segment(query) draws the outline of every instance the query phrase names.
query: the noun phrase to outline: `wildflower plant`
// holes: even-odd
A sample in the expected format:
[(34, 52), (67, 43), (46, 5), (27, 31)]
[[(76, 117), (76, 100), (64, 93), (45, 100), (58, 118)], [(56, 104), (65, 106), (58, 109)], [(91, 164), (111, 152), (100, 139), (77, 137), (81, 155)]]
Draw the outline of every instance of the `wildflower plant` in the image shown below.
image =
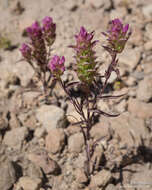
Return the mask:
[[(91, 138), (90, 131), (93, 127), (95, 120), (96, 115), (101, 115), (109, 117), (116, 117), (120, 114), (110, 114), (98, 109), (97, 104), (98, 99), (103, 99), (118, 98), (124, 95), (115, 96), (109, 95), (104, 95), (105, 90), (108, 84), (108, 80), (110, 77), (112, 72), (116, 72), (119, 78), (119, 69), (117, 66), (118, 60), (116, 55), (123, 51), (127, 41), (131, 33), (129, 30), (129, 24), (123, 26), (122, 22), (118, 19), (115, 19), (110, 22), (108, 30), (102, 34), (107, 37), (107, 45), (103, 46), (110, 55), (112, 59), (104, 75), (100, 76), (97, 69), (97, 64), (95, 52), (94, 48), (99, 41), (94, 40), (94, 32), (89, 32), (83, 27), (80, 28), (80, 32), (75, 35), (76, 43), (75, 45), (70, 45), (70, 48), (74, 48), (75, 56), (76, 71), (79, 81), (74, 81), (66, 83), (63, 81), (61, 77), (66, 69), (64, 63), (65, 65), (65, 60), (64, 56), (61, 57), (55, 54), (50, 60), (50, 52), (47, 52), (46, 45), (47, 44), (49, 48), (53, 43), (55, 39), (55, 25), (50, 17), (46, 17), (43, 21), (43, 25), (42, 29), (36, 21), (27, 31), (31, 41), (30, 45), (23, 44), (20, 50), (24, 58), (32, 65), (32, 61), (36, 61), (36, 63), (39, 68), (40, 76), (45, 74), (46, 70), (50, 72), (50, 76), (54, 78), (54, 80), (58, 81), (73, 105), (76, 111), (80, 116), (80, 120), (73, 124), (76, 125), (80, 128), (83, 135), (85, 145), (86, 157), (86, 161), (84, 166), (86, 174), (89, 178), (94, 171), (93, 167), (95, 163), (92, 163), (92, 157), (94, 153), (96, 145), (98, 144), (99, 139), (92, 143), (90, 143)], [(79, 99), (72, 94), (72, 90), (76, 85), (82, 92)], [(98, 78), (101, 78), (102, 84), (98, 82)], [(45, 83), (46, 86), (49, 83)]]
[(20, 49), (21, 53), (24, 58), (32, 67), (36, 73), (39, 79), (42, 83), (43, 89), (46, 96), (48, 86), (51, 79), (51, 77), (47, 77), (47, 74), (45, 73), (49, 72), (51, 76), (51, 74), (50, 70), (48, 68), (48, 64), (50, 59), (51, 53), (51, 48), (55, 40), (56, 36), (56, 25), (53, 21), (51, 17), (45, 17), (42, 21), (42, 26), (40, 26), (39, 22), (35, 21), (31, 26), (26, 29), (27, 34), (29, 38), (29, 42), (27, 43), (23, 43)]

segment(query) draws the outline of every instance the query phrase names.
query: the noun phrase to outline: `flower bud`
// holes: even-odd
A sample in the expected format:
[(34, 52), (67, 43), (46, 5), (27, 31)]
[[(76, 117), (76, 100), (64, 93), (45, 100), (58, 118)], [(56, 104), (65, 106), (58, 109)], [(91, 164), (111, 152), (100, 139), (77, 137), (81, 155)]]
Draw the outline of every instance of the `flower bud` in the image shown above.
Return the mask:
[(26, 30), (29, 36), (32, 40), (34, 40), (38, 39), (42, 37), (42, 30), (38, 22), (36, 21), (31, 25), (33, 26), (28, 27)]
[(31, 52), (32, 52), (31, 48), (26, 44), (24, 42), (19, 50), (21, 51), (23, 57), (28, 60), (30, 61), (31, 57)]
[(44, 39), (48, 42), (49, 45), (52, 45), (53, 44), (55, 40), (56, 35), (55, 31), (56, 33), (56, 24), (53, 23), (53, 19), (50, 17), (46, 16), (42, 21), (43, 27), (42, 27)]
[(106, 49), (110, 48), (112, 52), (113, 51), (117, 53), (121, 53), (123, 50), (127, 41), (129, 38), (131, 34), (131, 32), (128, 32), (129, 26), (129, 24), (126, 24), (124, 27), (122, 23), (119, 19), (115, 19), (113, 20), (109, 23), (109, 28), (107, 32), (105, 33), (103, 32), (102, 34), (108, 37), (108, 44), (106, 48), (108, 48)]
[(65, 66), (64, 65), (65, 61), (65, 57), (63, 55), (60, 59), (60, 57), (56, 55), (54, 55), (50, 61), (48, 65), (48, 67), (51, 71), (56, 77), (60, 77), (62, 75), (65, 70)]

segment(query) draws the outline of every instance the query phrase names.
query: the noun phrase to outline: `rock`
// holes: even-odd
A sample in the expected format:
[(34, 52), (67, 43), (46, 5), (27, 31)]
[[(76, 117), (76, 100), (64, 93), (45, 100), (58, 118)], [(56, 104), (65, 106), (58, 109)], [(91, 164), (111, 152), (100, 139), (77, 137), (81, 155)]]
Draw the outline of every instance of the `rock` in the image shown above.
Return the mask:
[(130, 42), (135, 45), (137, 46), (142, 45), (143, 45), (143, 41), (144, 37), (143, 39), (143, 33), (141, 29), (142, 28), (137, 27), (139, 26), (134, 26), (134, 28), (130, 38), (129, 37), (129, 42)]
[(29, 133), (28, 129), (26, 127), (22, 127), (20, 128), (15, 128), (9, 131), (7, 131), (4, 137), (4, 141), (3, 139), (4, 144), (5, 144), (14, 149), (20, 149), (22, 146)]
[(121, 113), (125, 111), (126, 111), (127, 103), (125, 99), (123, 99), (119, 104), (118, 103), (116, 107), (115, 107), (118, 112)]
[(3, 161), (1, 161), (0, 164), (0, 189), (3, 190), (8, 190), (12, 187), (16, 180), (16, 177), (14, 168), (12, 162), (11, 162), (7, 160)]
[(10, 115), (9, 126), (11, 129), (16, 128), (17, 128), (21, 127), (21, 125), (15, 113), (11, 112)]
[(48, 132), (53, 129), (58, 128), (62, 128), (66, 127), (66, 123), (67, 124), (64, 111), (58, 107), (57, 107), (53, 105), (42, 105), (36, 112), (36, 117), (38, 120), (46, 130)]
[(145, 30), (146, 28), (145, 36), (148, 38), (146, 39), (152, 40), (152, 36), (151, 32), (152, 28), (152, 23), (149, 23), (147, 24)]
[(116, 18), (121, 18), (126, 16), (127, 14), (127, 12), (125, 8), (123, 7), (119, 7), (119, 9), (113, 9), (109, 12), (110, 14), (110, 18), (108, 19), (112, 20)]
[(88, 179), (83, 169), (77, 168), (75, 172), (76, 180), (78, 183), (83, 184), (87, 182), (88, 180)]
[(121, 56), (119, 58), (119, 64), (125, 67), (127, 69), (125, 70), (131, 71), (136, 67), (139, 62), (140, 58), (141, 58), (141, 54), (139, 50), (137, 49), (127, 49), (127, 50), (122, 52)]
[(84, 141), (82, 133), (77, 133), (75, 134), (70, 136), (68, 140), (68, 148), (69, 152), (71, 152), (80, 153), (82, 150), (83, 144), (84, 146)]
[(147, 102), (150, 100), (151, 100), (152, 96), (152, 75), (148, 75), (150, 76), (146, 76), (139, 84), (137, 90), (137, 98), (142, 101)]
[(151, 19), (152, 15), (152, 4), (148, 4), (142, 7), (142, 12), (146, 19)]
[(64, 132), (63, 129), (52, 129), (52, 131), (51, 129), (46, 137), (45, 142), (45, 143), (47, 151), (54, 154), (62, 152), (61, 151), (61, 149), (62, 151), (65, 145), (65, 141), (66, 137)]
[(115, 185), (111, 184), (109, 184), (106, 188), (106, 190), (115, 190), (113, 189), (117, 190), (119, 189), (116, 189)]
[(18, 184), (17, 182), (16, 190), (19, 190), (23, 188), (25, 190), (39, 190), (41, 186), (41, 179), (37, 178), (33, 178), (26, 176), (20, 178)]
[(109, 0), (108, 1), (104, 0), (103, 1), (99, 0), (93, 0), (95, 1), (88, 0), (85, 2), (89, 4), (94, 8), (99, 9), (103, 7), (106, 9), (110, 8), (111, 4)]
[(104, 187), (111, 181), (112, 177), (111, 172), (107, 170), (103, 169), (103, 170), (99, 172), (95, 175), (91, 177), (91, 182), (90, 187), (93, 188), (100, 187)]
[(147, 75), (151, 74), (152, 72), (151, 61), (144, 64), (144, 74)]
[(99, 140), (97, 139), (107, 136), (109, 133), (108, 128), (110, 127), (108, 119), (105, 117), (104, 116), (101, 120), (101, 121), (94, 125), (90, 131), (90, 133), (91, 137), (95, 139), (95, 140)]
[(152, 50), (152, 41), (146, 41), (148, 42), (144, 43), (144, 49), (147, 51)]
[[(14, 72), (17, 73), (19, 78), (20, 78), (21, 84), (21, 85), (26, 86), (28, 85), (30, 81), (34, 74), (34, 72), (29, 63), (28, 63), (24, 61), (19, 61), (21, 62), (17, 62), (14, 69)], [(16, 60), (18, 60), (22, 59), (20, 56), (20, 59), (18, 55), (16, 58)]]
[(91, 162), (92, 164), (91, 165), (92, 167), (90, 171), (93, 171), (93, 169), (97, 171), (101, 169), (101, 166), (100, 165), (103, 160), (102, 161), (103, 155), (104, 150), (102, 144), (101, 146), (100, 140), (97, 144), (97, 146), (96, 146), (92, 157), (91, 158)]
[[(129, 112), (127, 112), (122, 114), (119, 117), (115, 118), (111, 118), (110, 120), (111, 126), (114, 131), (116, 135), (118, 135), (123, 143), (131, 147), (136, 145), (139, 146), (141, 143), (141, 136), (144, 140), (145, 139), (148, 137), (149, 133), (147, 129), (144, 124), (144, 121), (142, 119), (136, 118), (128, 113)], [(134, 139), (135, 137), (135, 143), (134, 141), (133, 137)], [(138, 108), (139, 110), (139, 107)]]
[(2, 142), (2, 134), (0, 134), (0, 145)]
[(67, 0), (64, 5), (65, 5), (68, 10), (71, 11), (75, 11), (78, 7), (78, 1), (71, 0)]
[[(147, 167), (144, 166), (146, 165), (141, 166), (137, 165), (135, 166), (136, 170), (136, 171), (132, 176), (130, 183), (131, 184), (135, 185), (139, 187), (139, 189), (143, 189), (144, 186), (144, 189), (152, 189), (152, 185), (151, 181), (152, 177), (152, 170), (147, 168)], [(141, 179), (141, 181), (138, 180)]]
[(35, 113), (31, 111), (27, 112), (29, 113), (24, 113), (24, 112), (18, 115), (18, 117), (23, 126), (25, 126), (30, 130), (35, 130), (35, 129), (37, 126), (37, 121), (35, 115)]
[(136, 79), (134, 77), (130, 76), (129, 76), (126, 81), (125, 80), (126, 85), (131, 86), (131, 87), (136, 85)]
[(117, 74), (114, 72), (112, 72), (110, 77), (108, 81), (110, 83), (114, 83), (115, 82), (117, 78)]
[(35, 129), (34, 134), (35, 137), (39, 138), (43, 137), (46, 133), (45, 129), (43, 127), (39, 127)]
[(39, 153), (29, 153), (31, 154), (27, 154), (29, 155), (27, 156), (29, 160), (33, 162), (36, 166), (38, 166), (42, 168), (45, 174), (49, 174), (56, 175), (60, 173), (60, 168), (58, 164), (56, 163), (58, 162), (56, 162), (50, 158), (49, 157), (47, 154)]
[(8, 126), (8, 122), (7, 119), (1, 116), (0, 119), (0, 130), (6, 130)]
[(32, 162), (28, 163), (28, 165), (25, 174), (24, 172), (24, 176), (28, 176), (32, 178), (36, 178), (43, 179), (43, 173), (41, 168), (37, 165), (36, 165)]
[(11, 84), (12, 85), (20, 85), (20, 80), (18, 76), (14, 73), (10, 73), (6, 79), (5, 83), (6, 81), (5, 88), (9, 88)]
[(81, 131), (80, 127), (75, 125), (71, 125), (67, 127), (65, 131), (66, 131), (67, 136), (68, 136), (72, 135)]
[(141, 102), (135, 99), (130, 98), (128, 102), (128, 111), (133, 115), (142, 119), (147, 119), (152, 117), (152, 110), (151, 112), (152, 108), (152, 103), (147, 103)]

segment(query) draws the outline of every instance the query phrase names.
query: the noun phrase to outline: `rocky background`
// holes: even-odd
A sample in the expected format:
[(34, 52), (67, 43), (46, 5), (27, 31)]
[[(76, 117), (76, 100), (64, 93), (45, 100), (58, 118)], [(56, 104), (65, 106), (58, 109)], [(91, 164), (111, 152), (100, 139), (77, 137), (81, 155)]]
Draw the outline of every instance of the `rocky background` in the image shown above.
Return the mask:
[[(135, 190), (152, 189), (152, 96), (152, 0), (39, 0), (0, 0), (0, 190), (77, 190), (81, 189), (90, 190), (116, 190), (120, 189), (127, 190)], [(74, 116), (78, 117), (73, 108), (65, 98), (63, 91), (56, 86), (54, 92), (56, 96), (52, 105), (44, 104), (43, 97), (39, 97), (39, 91), (30, 89), (32, 81), (34, 77), (34, 72), (30, 66), (25, 62), (21, 61), (21, 55), (18, 49), (22, 43), (28, 40), (24, 33), (24, 29), (36, 20), (40, 21), (46, 16), (51, 16), (57, 24), (57, 38), (53, 48), (53, 53), (66, 56), (66, 65), (68, 68), (73, 61), (73, 51), (66, 46), (74, 43), (74, 34), (79, 31), (80, 26), (84, 26), (90, 31), (95, 30), (95, 38), (99, 40), (97, 51), (98, 59), (102, 64), (100, 73), (104, 72), (105, 69), (110, 60), (109, 56), (101, 46), (106, 42), (100, 32), (105, 31), (109, 20), (116, 18), (122, 19), (124, 23), (129, 23), (132, 29), (133, 33), (123, 53), (119, 57), (119, 64), (122, 80), (118, 82), (115, 75), (111, 76), (108, 93), (116, 95), (127, 93), (124, 97), (114, 100), (97, 102), (100, 108), (109, 112), (118, 112), (122, 114), (116, 118), (109, 118), (101, 117), (91, 131), (91, 137), (95, 140), (100, 137), (105, 136), (98, 145), (93, 159), (97, 159), (95, 173), (91, 178), (89, 185), (83, 170), (83, 165), (85, 158), (84, 144), (82, 136), (78, 127), (71, 125), (71, 118), (66, 117), (69, 113)], [(64, 78), (65, 82), (74, 78), (73, 72), (66, 72)]]

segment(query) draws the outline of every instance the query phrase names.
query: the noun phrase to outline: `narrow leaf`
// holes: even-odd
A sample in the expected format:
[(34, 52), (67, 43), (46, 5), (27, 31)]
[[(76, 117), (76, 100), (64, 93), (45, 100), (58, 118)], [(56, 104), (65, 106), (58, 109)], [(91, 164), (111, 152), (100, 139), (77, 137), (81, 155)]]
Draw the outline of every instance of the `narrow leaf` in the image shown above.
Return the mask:
[(95, 113), (99, 113), (97, 114), (103, 115), (109, 117), (116, 117), (120, 115), (121, 114), (110, 114), (100, 110), (96, 109), (95, 109), (90, 110), (94, 112)]

